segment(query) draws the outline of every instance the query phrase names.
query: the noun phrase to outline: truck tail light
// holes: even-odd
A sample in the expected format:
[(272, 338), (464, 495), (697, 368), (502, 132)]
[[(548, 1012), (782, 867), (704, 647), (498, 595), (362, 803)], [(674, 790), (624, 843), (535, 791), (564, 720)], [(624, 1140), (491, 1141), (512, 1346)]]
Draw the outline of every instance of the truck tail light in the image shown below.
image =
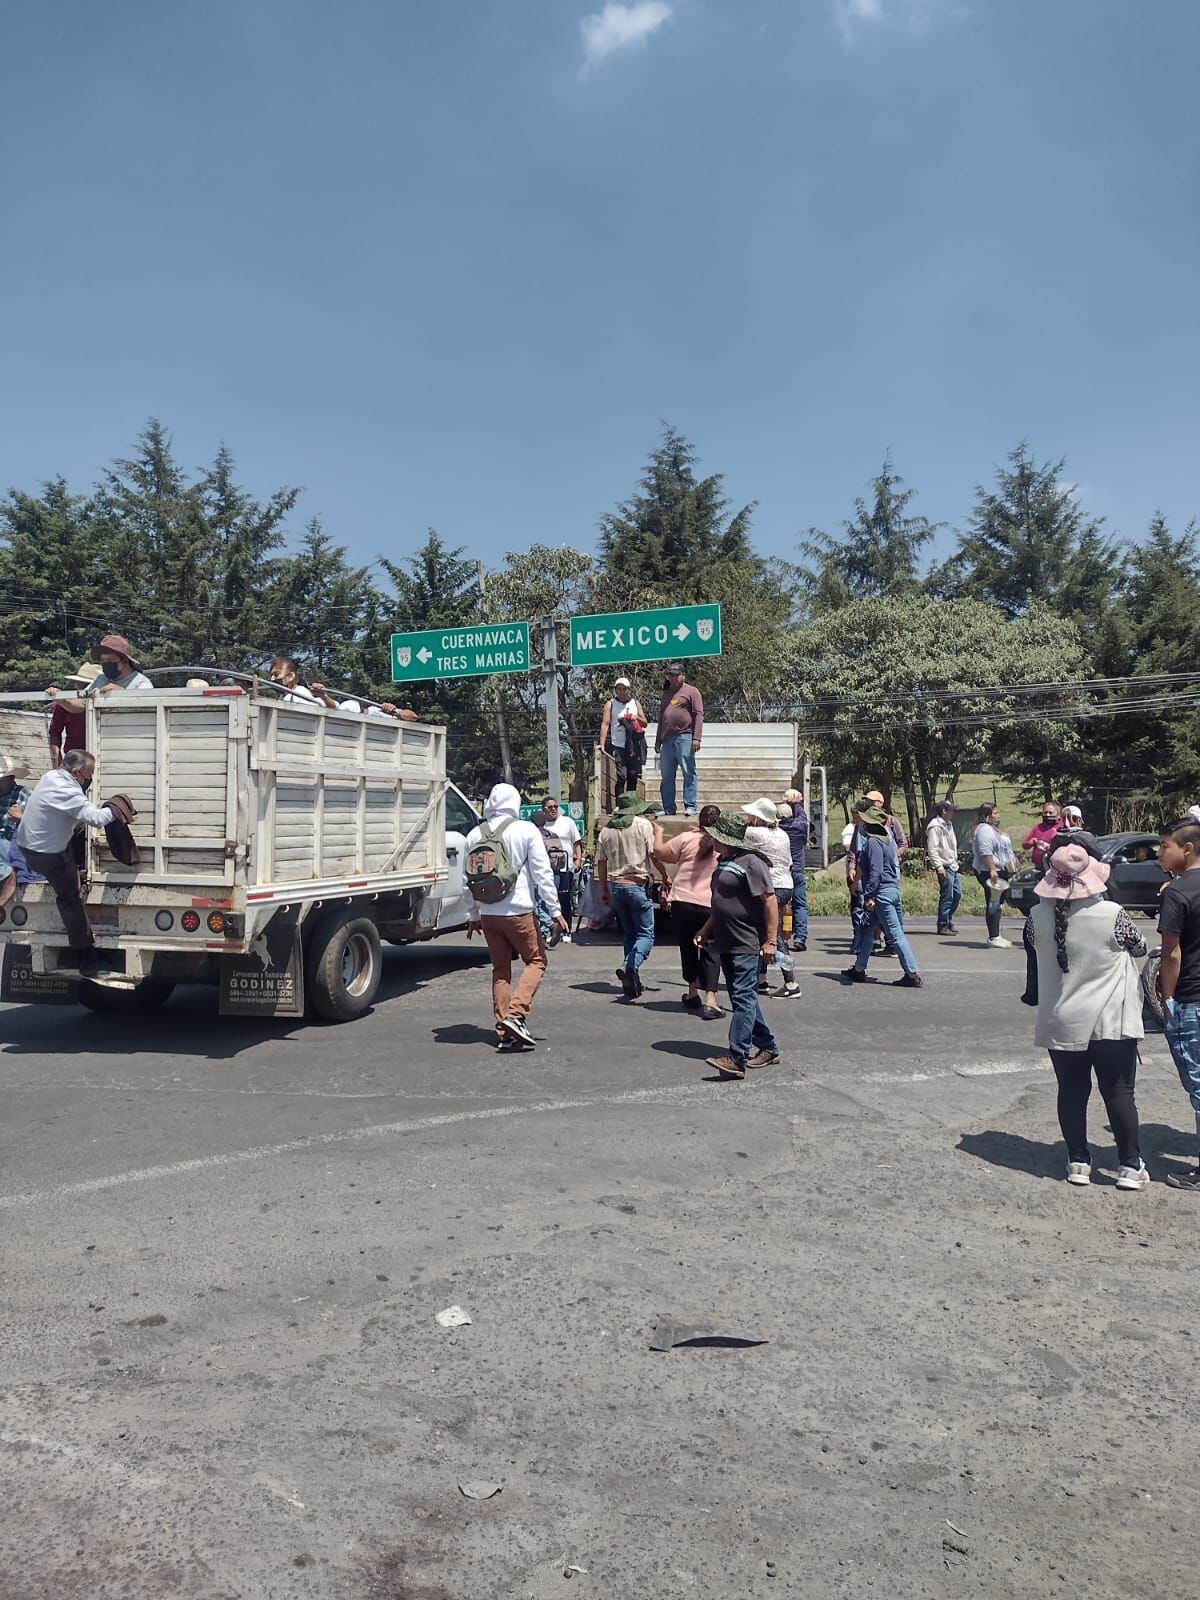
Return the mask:
[(201, 925), (201, 919), (199, 913), (194, 910), (188, 910), (183, 912), (180, 919), (181, 927), (185, 932), (192, 933), (198, 931)]
[(155, 916), (155, 925), (158, 930), (163, 931), (168, 931), (173, 927), (174, 921), (174, 917), (172, 912), (164, 909), (157, 912)]
[(13, 926), (24, 926), (28, 920), (28, 911), (26, 907), (19, 905), (13, 908), (10, 914)]
[(0, 907), (0, 925), (7, 919), (7, 913), (4, 907)]
[(215, 934), (220, 934), (224, 932), (225, 926), (225, 918), (223, 913), (219, 910), (215, 910), (210, 912), (207, 918), (207, 926), (210, 931)]

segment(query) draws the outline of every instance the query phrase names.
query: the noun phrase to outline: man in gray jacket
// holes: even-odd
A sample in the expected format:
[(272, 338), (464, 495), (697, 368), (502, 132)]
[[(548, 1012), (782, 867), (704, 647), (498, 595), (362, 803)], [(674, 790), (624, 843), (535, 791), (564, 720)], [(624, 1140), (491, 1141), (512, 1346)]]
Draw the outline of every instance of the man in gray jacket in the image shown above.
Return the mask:
[(953, 918), (961, 900), (961, 889), (957, 838), (953, 827), (954, 805), (945, 799), (936, 806), (926, 831), (926, 849), (928, 864), (936, 873), (940, 887), (937, 921), (937, 933), (943, 935), (956, 934)]

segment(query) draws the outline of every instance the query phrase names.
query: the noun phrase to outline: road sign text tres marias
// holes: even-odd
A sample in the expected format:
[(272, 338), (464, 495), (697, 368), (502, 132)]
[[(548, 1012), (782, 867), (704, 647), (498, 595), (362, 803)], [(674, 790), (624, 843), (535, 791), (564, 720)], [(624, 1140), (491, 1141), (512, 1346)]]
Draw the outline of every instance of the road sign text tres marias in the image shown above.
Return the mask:
[(506, 672), (525, 672), (529, 670), (529, 623), (512, 623), (471, 625), (409, 633), (399, 633), (391, 635), (392, 679), (397, 682), (460, 677)]
[(571, 662), (574, 666), (613, 664), (660, 660), (675, 656), (686, 658), (720, 655), (722, 651), (720, 604), (709, 604), (570, 618)]

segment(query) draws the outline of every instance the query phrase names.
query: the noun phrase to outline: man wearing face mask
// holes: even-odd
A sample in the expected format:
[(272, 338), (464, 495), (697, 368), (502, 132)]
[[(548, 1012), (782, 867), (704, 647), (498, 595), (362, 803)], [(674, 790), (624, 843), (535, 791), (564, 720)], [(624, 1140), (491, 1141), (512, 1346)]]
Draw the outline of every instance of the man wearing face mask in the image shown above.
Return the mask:
[[(122, 636), (111, 634), (105, 636), (90, 652), (90, 661), (101, 669), (82, 691), (83, 695), (107, 694), (120, 690), (152, 689), (152, 682), (140, 671), (140, 663), (134, 658), (132, 645)], [(57, 699), (65, 712), (81, 712), (84, 708), (83, 699), (60, 699), (61, 691), (54, 685), (46, 690), (47, 695)], [(82, 672), (72, 675), (78, 682), (82, 677)]]

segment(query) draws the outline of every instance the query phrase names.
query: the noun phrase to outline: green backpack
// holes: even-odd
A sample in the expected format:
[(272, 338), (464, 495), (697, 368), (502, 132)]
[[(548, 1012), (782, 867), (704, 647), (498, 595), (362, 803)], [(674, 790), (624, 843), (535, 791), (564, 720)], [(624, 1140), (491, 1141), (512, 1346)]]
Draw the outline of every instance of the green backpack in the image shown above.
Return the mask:
[(475, 901), (483, 905), (493, 905), (506, 898), (517, 882), (519, 872), (513, 863), (503, 836), (512, 819), (507, 817), (497, 828), (485, 822), (478, 840), (469, 850), (466, 862), (465, 883)]

